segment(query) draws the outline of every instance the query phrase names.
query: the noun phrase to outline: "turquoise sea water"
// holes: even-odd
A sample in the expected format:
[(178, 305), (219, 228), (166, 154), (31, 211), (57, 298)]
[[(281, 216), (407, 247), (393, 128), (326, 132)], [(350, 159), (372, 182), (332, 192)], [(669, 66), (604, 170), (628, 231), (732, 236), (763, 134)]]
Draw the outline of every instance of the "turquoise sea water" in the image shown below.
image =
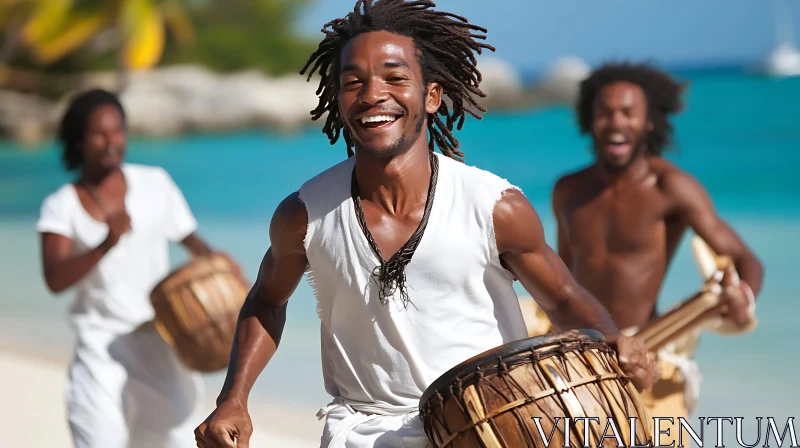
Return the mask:
[[(793, 379), (800, 362), (798, 314), (800, 307), (795, 288), (800, 218), (800, 181), (795, 177), (800, 166), (800, 79), (778, 81), (732, 73), (702, 73), (693, 75), (685, 113), (675, 119), (679, 149), (667, 156), (703, 182), (721, 214), (741, 235), (766, 264), (766, 283), (758, 305), (760, 325), (754, 333), (735, 337), (704, 335), (697, 356), (704, 378), (698, 416), (773, 416), (782, 428), (788, 416), (798, 415), (800, 396)], [(274, 135), (258, 132), (152, 140), (134, 139), (129, 144), (128, 161), (165, 166), (182, 189), (200, 222), (200, 231), (211, 243), (235, 256), (253, 279), (263, 253), (268, 248), (268, 220), (280, 200), (300, 186), (304, 180), (347, 156), (342, 144), (332, 147), (316, 128), (296, 135)], [(5, 334), (22, 342), (69, 352), (71, 340), (63, 316), (71, 294), (53, 298), (45, 290), (40, 276), (38, 242), (33, 227), (41, 200), (68, 178), (59, 165), (59, 154), (51, 144), (34, 152), (0, 143), (0, 322)], [(551, 245), (555, 239), (555, 227), (549, 204), (550, 191), (557, 176), (590, 162), (587, 140), (577, 134), (573, 113), (564, 107), (519, 114), (489, 113), (483, 121), (469, 120), (458, 134), (469, 163), (494, 172), (521, 186), (539, 211)], [(278, 353), (257, 384), (254, 394), (272, 402), (294, 402), (309, 410), (327, 402), (320, 375), (319, 335), (314, 296), (303, 282), (290, 303), (286, 334)], [(662, 310), (692, 293), (701, 283), (686, 240), (677, 255), (663, 289)], [(222, 374), (208, 376), (209, 394), (216, 394)], [(174, 248), (174, 265), (186, 259), (181, 250)], [(707, 441), (716, 429), (707, 427)]]

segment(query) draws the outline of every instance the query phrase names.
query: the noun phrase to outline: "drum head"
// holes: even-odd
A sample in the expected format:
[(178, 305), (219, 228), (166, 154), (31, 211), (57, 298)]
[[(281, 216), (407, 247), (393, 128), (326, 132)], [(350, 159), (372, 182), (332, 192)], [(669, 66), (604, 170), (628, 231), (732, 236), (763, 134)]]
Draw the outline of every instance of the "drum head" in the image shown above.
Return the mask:
[(420, 401), (420, 407), (439, 391), (444, 392), (458, 378), (474, 373), (478, 367), (490, 363), (496, 363), (498, 359), (506, 358), (513, 355), (533, 349), (555, 345), (565, 342), (605, 342), (603, 335), (595, 330), (583, 329), (552, 333), (531, 338), (527, 338), (505, 344), (477, 355), (455, 366), (435, 380), (424, 392)]

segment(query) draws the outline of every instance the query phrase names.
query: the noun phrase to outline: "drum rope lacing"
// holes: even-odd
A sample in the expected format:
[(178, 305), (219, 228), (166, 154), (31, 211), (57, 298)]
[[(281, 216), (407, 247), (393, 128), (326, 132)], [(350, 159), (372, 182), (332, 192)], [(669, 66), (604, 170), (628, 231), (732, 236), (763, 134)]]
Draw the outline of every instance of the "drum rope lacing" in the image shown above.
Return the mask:
[[(550, 387), (532, 395), (528, 393), (508, 372), (521, 365), (529, 364), (528, 358), (535, 366), (542, 360), (554, 357), (559, 361), (566, 362), (566, 354), (570, 352), (585, 352), (595, 350), (615, 357), (616, 352), (603, 342), (593, 342), (579, 341), (566, 343), (562, 341), (556, 347), (543, 351), (541, 346), (498, 358), (497, 364), (488, 364), (489, 368), (478, 366), (474, 372), (456, 378), (446, 389), (462, 413), (467, 414), (466, 405), (463, 401), (464, 383), (471, 385), (484, 384), (505, 399), (510, 400), (502, 391), (486, 380), (487, 375), (497, 374), (504, 379), (509, 391), (515, 390), (526, 397), (509, 402), (482, 418), (467, 424), (455, 431), (450, 431), (444, 421), (433, 413), (431, 407), (436, 406), (443, 415), (445, 397), (437, 390), (434, 400), (430, 400), (421, 407), (420, 416), (423, 420), (425, 432), (431, 440), (440, 440), (438, 437), (434, 438), (433, 427), (424, 417), (431, 415), (448, 434), (438, 446), (446, 447), (461, 434), (471, 430), (476, 426), (488, 423), (495, 426), (495, 419), (502, 414), (552, 395), (563, 394), (577, 387), (604, 381), (620, 381), (623, 388), (631, 380), (620, 371), (600, 374), (590, 364), (586, 367), (595, 374), (573, 381), (568, 377), (563, 388)], [(476, 387), (480, 400), (486, 403), (483, 388)], [(563, 371), (569, 373), (569, 368), (562, 364)], [(543, 378), (538, 378), (541, 383), (546, 384)], [(502, 436), (495, 427), (496, 435)], [(623, 405), (629, 413), (627, 404)], [(514, 383), (513, 389), (509, 381)], [(540, 374), (539, 369), (535, 370)]]

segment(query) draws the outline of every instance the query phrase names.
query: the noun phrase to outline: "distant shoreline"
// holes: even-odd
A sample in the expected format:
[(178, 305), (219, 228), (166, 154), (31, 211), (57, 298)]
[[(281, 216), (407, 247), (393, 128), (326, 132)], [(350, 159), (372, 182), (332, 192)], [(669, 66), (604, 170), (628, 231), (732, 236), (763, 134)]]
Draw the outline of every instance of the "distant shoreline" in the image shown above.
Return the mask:
[[(304, 76), (292, 74), (273, 77), (251, 70), (221, 75), (200, 66), (174, 65), (131, 74), (129, 83), (120, 96), (128, 114), (130, 135), (138, 140), (176, 138), (196, 135), (217, 136), (234, 133), (267, 132), (277, 135), (293, 135), (304, 132), (321, 130), (325, 117), (312, 122), (310, 112), (317, 104), (316, 90), (319, 79), (313, 78), (307, 82)], [(566, 58), (560, 66), (548, 71), (540, 69), (519, 70), (499, 60), (489, 59), (483, 63), (484, 77), (481, 87), (488, 96), (477, 100), (489, 110), (486, 114), (524, 113), (549, 107), (572, 107), (580, 80), (588, 73), (589, 67), (578, 59)], [(96, 72), (72, 75), (75, 81), (60, 81), (75, 86), (55, 101), (37, 93), (0, 89), (0, 152), (10, 145), (26, 151), (38, 151), (51, 142), (69, 96), (76, 91), (96, 87), (117, 91), (117, 79), (115, 73)], [(721, 75), (765, 76), (744, 63), (722, 61), (718, 63), (680, 64), (664, 68), (674, 75), (689, 81)]]
[[(102, 88), (120, 93), (120, 99), (126, 110), (130, 134), (138, 136), (159, 137), (179, 136), (195, 132), (231, 132), (247, 130), (266, 130), (279, 133), (290, 133), (309, 128), (321, 127), (325, 120), (312, 121), (310, 113), (317, 105), (318, 75), (310, 79), (298, 74), (271, 76), (252, 70), (221, 74), (197, 65), (171, 65), (143, 71), (129, 73), (124, 81), (115, 72), (97, 72), (60, 76), (52, 89), (58, 99), (50, 99), (34, 90), (48, 84), (42, 80), (25, 87), (24, 73), (16, 76), (21, 86), (16, 90), (0, 90), (0, 136), (28, 147), (35, 147), (53, 135), (69, 100), (75, 92), (93, 88)], [(524, 82), (515, 68), (499, 59), (485, 57), (477, 63), (483, 76), (481, 88), (487, 96), (476, 100), (490, 111), (524, 110), (551, 104), (561, 104), (571, 102), (577, 93), (578, 82), (588, 74), (590, 68), (578, 58), (568, 58), (558, 62), (547, 75), (530, 84)]]

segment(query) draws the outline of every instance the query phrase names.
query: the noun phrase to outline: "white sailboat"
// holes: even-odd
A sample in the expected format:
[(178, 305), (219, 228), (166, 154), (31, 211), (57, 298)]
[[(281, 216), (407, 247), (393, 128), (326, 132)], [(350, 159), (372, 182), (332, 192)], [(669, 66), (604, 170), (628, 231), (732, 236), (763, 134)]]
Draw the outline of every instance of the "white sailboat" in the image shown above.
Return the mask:
[(777, 38), (778, 42), (776, 46), (764, 62), (763, 71), (770, 76), (783, 77), (800, 76), (800, 51), (795, 44), (794, 35), (794, 24), (792, 18), (788, 0), (773, 0), (773, 4), (775, 13), (776, 29)]

